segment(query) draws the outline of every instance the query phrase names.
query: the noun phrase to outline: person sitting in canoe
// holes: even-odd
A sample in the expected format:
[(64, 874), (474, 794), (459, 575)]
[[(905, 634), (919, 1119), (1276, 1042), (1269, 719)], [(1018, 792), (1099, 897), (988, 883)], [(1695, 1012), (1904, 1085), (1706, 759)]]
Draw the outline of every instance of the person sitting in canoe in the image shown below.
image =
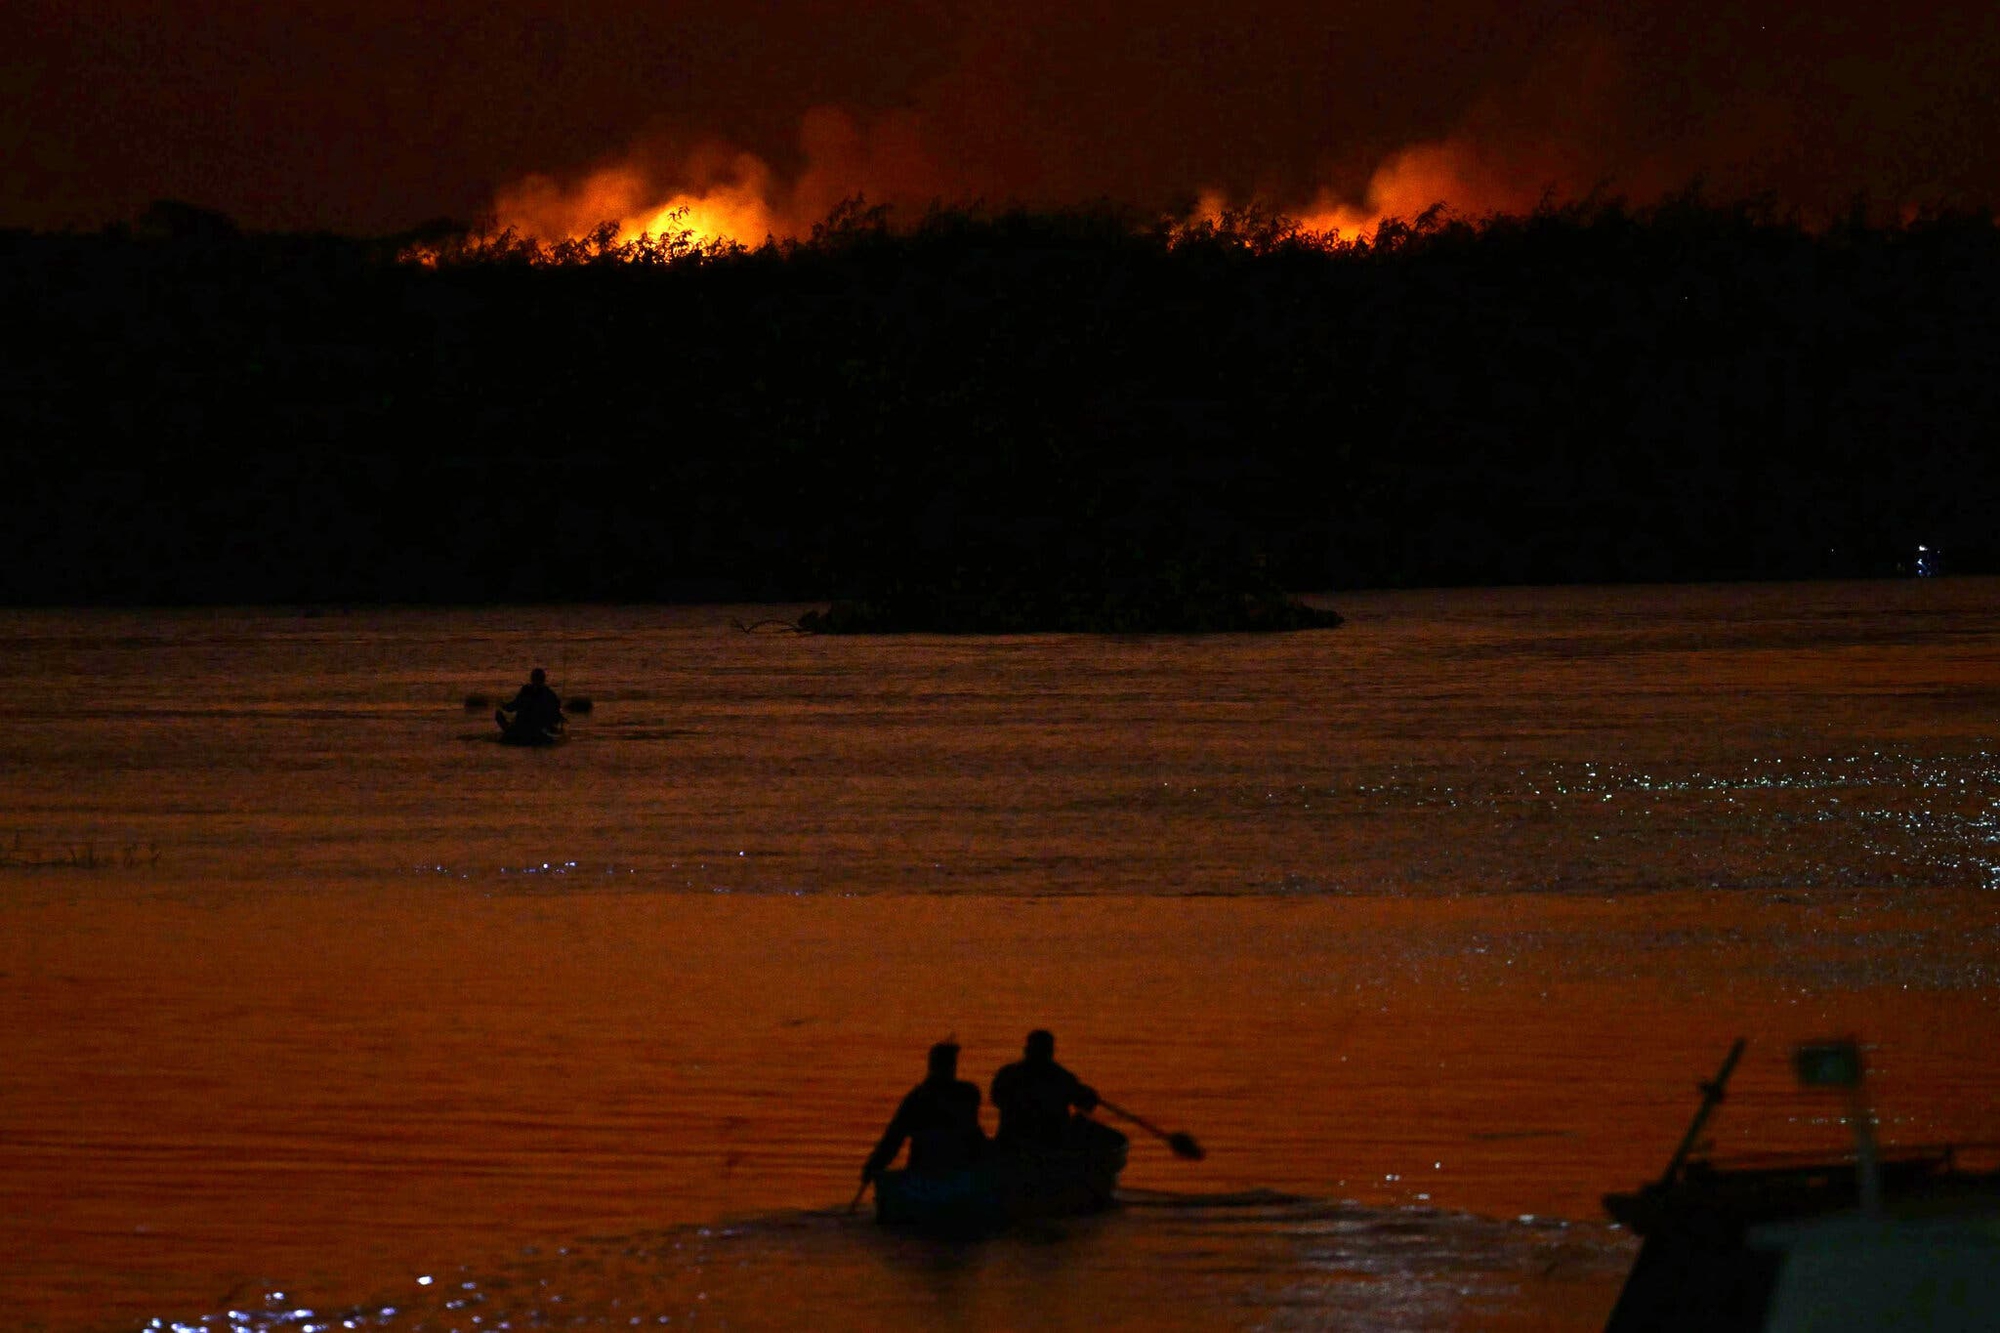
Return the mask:
[(907, 1139), (910, 1146), (908, 1168), (918, 1171), (949, 1170), (970, 1165), (984, 1153), (987, 1139), (979, 1121), (981, 1094), (976, 1084), (957, 1078), (958, 1044), (948, 1039), (929, 1048), (927, 1076), (904, 1097), (862, 1170), (863, 1182), (872, 1181), (892, 1163)]
[(496, 720), (506, 738), (533, 741), (553, 740), (564, 728), (566, 721), (559, 696), (547, 683), (546, 671), (539, 666), (531, 671), (529, 681), (523, 685), (513, 700), (496, 711)]
[(994, 1146), (1000, 1149), (1075, 1147), (1108, 1135), (1122, 1141), (1125, 1136), (1097, 1122), (1072, 1118), (1071, 1109), (1087, 1113), (1100, 1103), (1097, 1093), (1054, 1059), (1055, 1041), (1050, 1031), (1038, 1029), (1028, 1033), (1022, 1059), (1001, 1068), (992, 1081), (991, 1098), (1001, 1116)]

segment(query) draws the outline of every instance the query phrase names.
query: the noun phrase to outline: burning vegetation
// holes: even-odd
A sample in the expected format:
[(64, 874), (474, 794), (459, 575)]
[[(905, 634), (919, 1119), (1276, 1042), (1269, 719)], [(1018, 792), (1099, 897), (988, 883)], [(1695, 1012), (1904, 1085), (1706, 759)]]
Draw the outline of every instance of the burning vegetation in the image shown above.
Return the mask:
[(1473, 219), (1435, 209), (1352, 238), (1258, 209), (1172, 219), (1108, 209), (1045, 213), (841, 206), (796, 237), (745, 246), (680, 223), (624, 239), (614, 225), (558, 242), (441, 228), (383, 241), (244, 233), (199, 210), (156, 209), (145, 226), (93, 235), (0, 235), (0, 278), (19, 332), (0, 419), (14, 476), (0, 537), (0, 597), (11, 602), (845, 599), (898, 619), (910, 605), (953, 617), (1084, 617), (1090, 608), (1275, 606), (1270, 591), (1423, 584), (1798, 577), (1892, 573), (1922, 544), (1953, 571), (2000, 568), (1984, 499), (2000, 488), (1989, 432), (2000, 415), (2000, 232), (1987, 212), (1808, 228), (1768, 210), (1683, 196), (1641, 209), (1602, 199)]

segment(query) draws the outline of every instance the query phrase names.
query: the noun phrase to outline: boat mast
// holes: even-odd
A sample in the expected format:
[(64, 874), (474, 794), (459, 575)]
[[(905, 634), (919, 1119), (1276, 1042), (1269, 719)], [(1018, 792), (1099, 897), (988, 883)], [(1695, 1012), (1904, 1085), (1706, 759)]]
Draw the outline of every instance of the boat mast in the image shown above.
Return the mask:
[(1658, 1184), (1661, 1189), (1671, 1187), (1688, 1157), (1693, 1150), (1708, 1119), (1724, 1098), (1725, 1088), (1747, 1044), (1746, 1038), (1739, 1037), (1735, 1040), (1714, 1079), (1698, 1084), (1703, 1099), (1691, 1123)]

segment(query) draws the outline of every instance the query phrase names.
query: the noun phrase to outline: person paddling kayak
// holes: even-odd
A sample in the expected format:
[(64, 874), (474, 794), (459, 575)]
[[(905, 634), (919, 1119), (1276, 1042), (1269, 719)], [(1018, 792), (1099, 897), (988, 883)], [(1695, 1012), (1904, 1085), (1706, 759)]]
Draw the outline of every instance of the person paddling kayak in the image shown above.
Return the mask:
[(547, 683), (546, 671), (539, 666), (531, 671), (529, 681), (523, 685), (513, 700), (496, 711), (495, 717), (505, 739), (531, 743), (544, 743), (555, 740), (567, 723), (559, 696)]

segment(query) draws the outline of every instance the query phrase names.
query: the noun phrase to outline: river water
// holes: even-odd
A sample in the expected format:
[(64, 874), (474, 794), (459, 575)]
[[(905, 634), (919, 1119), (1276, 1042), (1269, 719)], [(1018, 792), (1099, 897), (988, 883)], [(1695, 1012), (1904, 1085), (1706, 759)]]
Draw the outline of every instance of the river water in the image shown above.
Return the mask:
[[(1790, 1044), (1849, 1031), (1865, 1040), (1882, 1137), (1900, 1143), (2000, 1140), (2000, 582), (1928, 582), (1346, 595), (1342, 630), (1275, 637), (809, 638), (733, 627), (789, 608), (0, 613), (9, 688), (0, 735), (0, 1328), (23, 1329), (965, 1328), (1588, 1329), (1602, 1324), (1635, 1245), (1603, 1220), (1598, 1196), (1658, 1174), (1732, 1037), (1752, 1042), (1712, 1136), (1721, 1152), (1837, 1146), (1840, 1107), (1790, 1087)], [(1057, 1032), (1060, 1057), (1110, 1098), (1209, 1149), (1189, 1164), (1136, 1129), (1124, 1210), (968, 1245), (889, 1234), (847, 1213), (861, 1159), (934, 1040), (955, 1033), (982, 1084), (1035, 1025)], [(563, 748), (528, 753), (491, 744), (490, 707), (535, 663), (595, 705)]]

